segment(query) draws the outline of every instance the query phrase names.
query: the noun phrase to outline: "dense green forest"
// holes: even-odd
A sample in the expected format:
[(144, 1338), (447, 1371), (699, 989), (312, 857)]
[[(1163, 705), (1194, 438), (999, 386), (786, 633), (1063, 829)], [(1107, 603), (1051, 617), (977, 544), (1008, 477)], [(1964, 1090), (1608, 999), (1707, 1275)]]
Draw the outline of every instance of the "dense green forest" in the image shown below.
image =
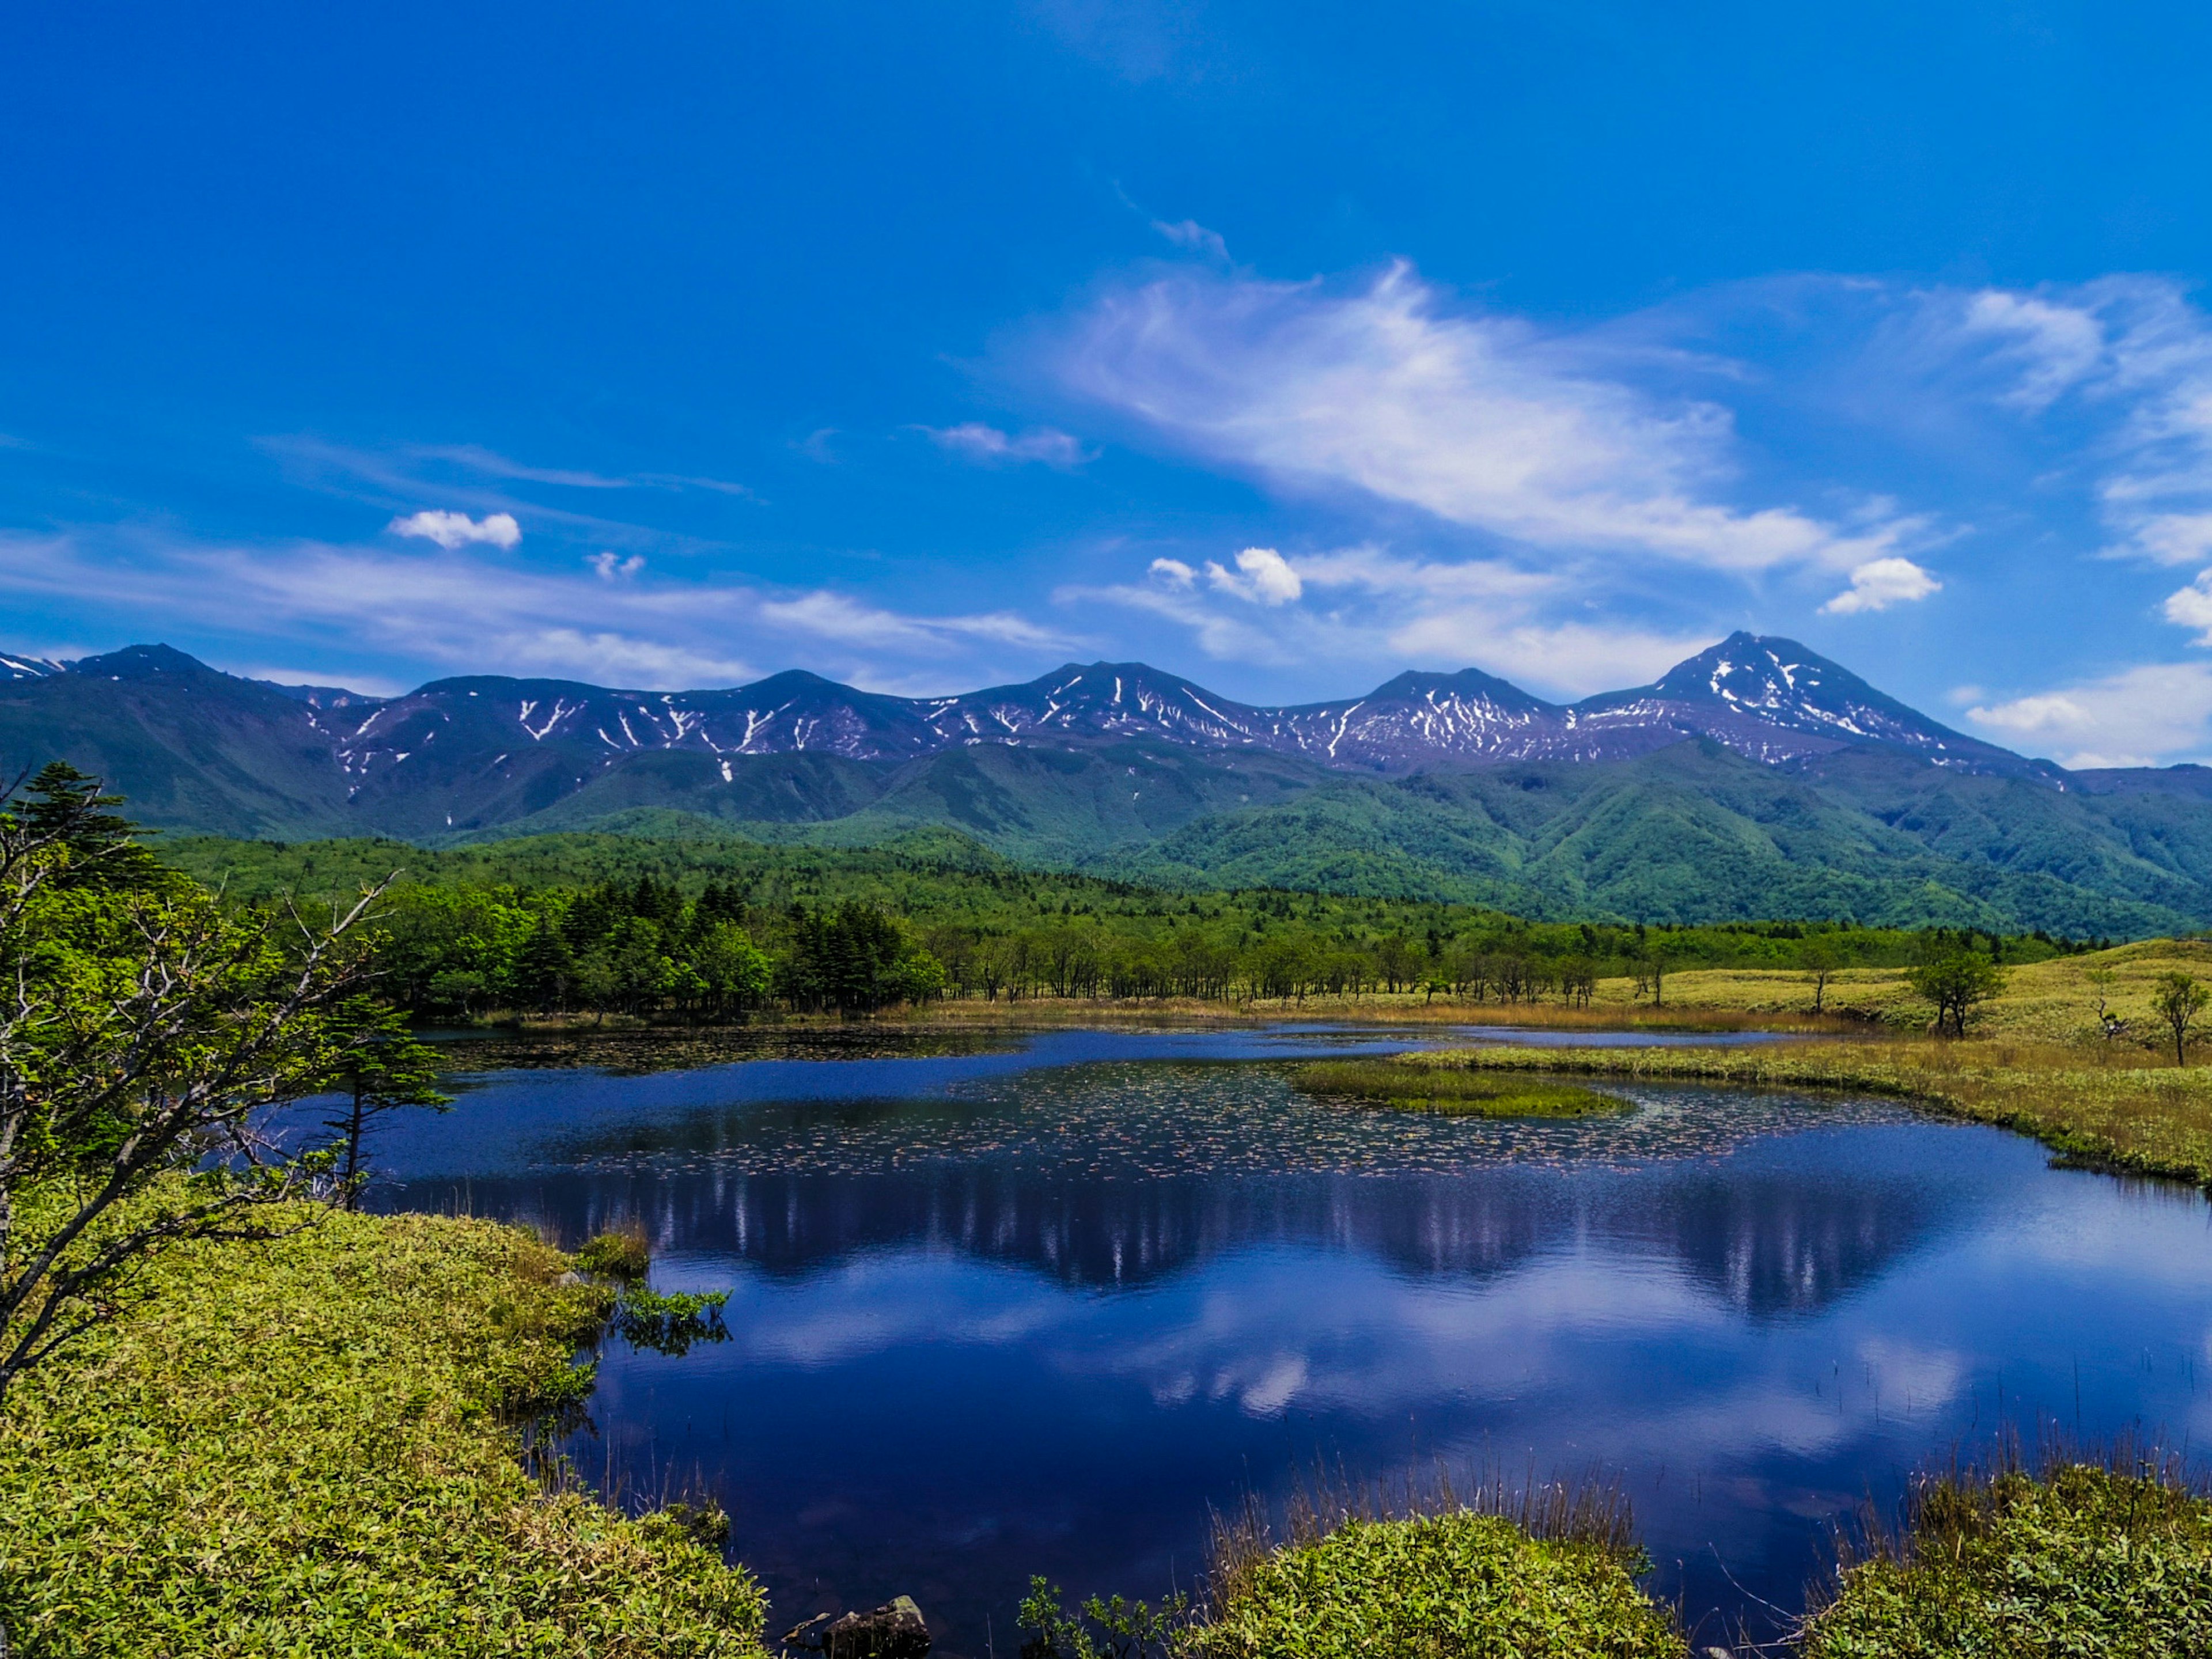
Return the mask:
[(862, 1011), (948, 996), (1014, 1001), (1042, 996), (1288, 1001), (1407, 992), (1474, 1001), (1587, 1000), (1599, 976), (1632, 975), (1660, 992), (1667, 971), (1703, 966), (1798, 968), (1900, 965), (1970, 945), (2016, 964), (2089, 945), (2046, 936), (1869, 928), (1844, 923), (1738, 922), (1699, 927), (1532, 921), (1468, 904), (1276, 890), (1185, 891), (1018, 866), (951, 832), (925, 831), (865, 848), (811, 848), (709, 836), (665, 839), (582, 834), (529, 837), (438, 852), (380, 840), (285, 844), (195, 839), (167, 842), (166, 859), (241, 904), (324, 903), (394, 875), (381, 921), (386, 994), (423, 1018), (599, 1010), (647, 1018), (724, 1018), (762, 1009)]

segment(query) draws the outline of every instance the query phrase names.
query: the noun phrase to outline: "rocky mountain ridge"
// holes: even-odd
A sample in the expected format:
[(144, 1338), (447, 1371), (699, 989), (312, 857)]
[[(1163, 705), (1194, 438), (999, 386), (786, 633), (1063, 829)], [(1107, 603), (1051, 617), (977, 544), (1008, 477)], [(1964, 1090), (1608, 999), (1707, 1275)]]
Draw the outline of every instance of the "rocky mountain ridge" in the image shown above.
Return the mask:
[(1333, 769), (1398, 775), (1437, 766), (1536, 761), (1597, 763), (1626, 758), (1692, 738), (1706, 738), (1758, 762), (1778, 764), (1866, 744), (1896, 749), (1959, 770), (2042, 776), (2063, 787), (2063, 773), (1941, 726), (1793, 641), (1739, 633), (1640, 687), (1555, 705), (1480, 670), (1403, 673), (1362, 697), (1274, 708), (1243, 704), (1141, 663), (1071, 664), (1033, 681), (939, 698), (902, 698), (864, 691), (797, 670), (740, 688), (678, 692), (630, 691), (562, 680), (473, 676), (435, 681), (397, 697), (234, 680), (165, 647), (137, 647), (71, 663), (0, 655), (0, 677), (25, 690), (66, 678), (185, 685), (221, 680), (271, 691), (295, 707), (303, 726), (326, 743), (351, 798), (441, 743), (482, 767), (515, 775), (543, 769), (522, 757), (557, 751), (580, 787), (590, 773), (641, 750), (691, 751), (726, 763), (757, 756), (811, 754), (868, 763), (896, 762), (979, 744), (1061, 746), (1143, 738), (1205, 750), (1264, 751)]
[(1269, 708), (1241, 703), (1141, 664), (1073, 665), (1031, 682), (932, 700), (881, 696), (797, 672), (731, 690), (659, 693), (493, 676), (444, 679), (392, 698), (228, 676), (165, 647), (139, 647), (67, 663), (0, 655), (0, 767), (66, 758), (128, 796), (134, 817), (167, 831), (288, 841), (380, 835), (427, 845), (568, 829), (680, 836), (716, 824), (750, 838), (860, 845), (949, 829), (1011, 859), (1174, 885), (1236, 884), (1462, 897), (1534, 914), (1686, 920), (1833, 915), (2126, 935), (2212, 925), (2212, 771), (2195, 767), (2070, 773), (1950, 731), (1790, 641), (1738, 634), (1639, 688), (1555, 704), (1479, 671), (1403, 673), (1363, 697)]

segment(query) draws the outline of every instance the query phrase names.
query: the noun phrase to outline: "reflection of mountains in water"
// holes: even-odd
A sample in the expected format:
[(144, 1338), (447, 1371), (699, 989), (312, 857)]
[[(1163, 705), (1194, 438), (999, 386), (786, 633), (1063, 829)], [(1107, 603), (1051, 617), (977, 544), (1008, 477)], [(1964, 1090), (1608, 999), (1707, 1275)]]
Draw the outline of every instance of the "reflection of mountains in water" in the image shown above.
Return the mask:
[[(1844, 1170), (1757, 1171), (1686, 1165), (1631, 1172), (1498, 1168), (1459, 1176), (1290, 1176), (1272, 1180), (1065, 1181), (996, 1166), (964, 1166), (866, 1176), (693, 1174), (672, 1178), (580, 1173), (474, 1186), (477, 1206), (532, 1218), (573, 1239), (626, 1215), (642, 1219), (661, 1252), (742, 1260), (781, 1277), (802, 1277), (873, 1251), (943, 1249), (1029, 1269), (1073, 1288), (1136, 1289), (1231, 1251), (1273, 1246), (1332, 1249), (1368, 1255), (1411, 1275), (1482, 1279), (1501, 1274), (1548, 1251), (1592, 1247), (1656, 1257), (1753, 1317), (1819, 1309), (1872, 1279), (1949, 1224), (1955, 1204), (1934, 1182), (1856, 1179)], [(418, 1188), (402, 1201), (429, 1208), (435, 1195)]]
[(1297, 1067), (1268, 1063), (1102, 1062), (947, 1081), (926, 1095), (878, 1098), (734, 1100), (574, 1130), (532, 1151), (530, 1165), (665, 1173), (873, 1175), (940, 1164), (1001, 1164), (1069, 1179), (1289, 1174), (1458, 1175), (1485, 1166), (1545, 1164), (1577, 1168), (1720, 1157), (1757, 1138), (1817, 1127), (1914, 1121), (1908, 1109), (1881, 1101), (1668, 1086), (1599, 1086), (1636, 1100), (1638, 1110), (1578, 1118), (1487, 1120), (1370, 1109), (1307, 1096), (1297, 1086)]

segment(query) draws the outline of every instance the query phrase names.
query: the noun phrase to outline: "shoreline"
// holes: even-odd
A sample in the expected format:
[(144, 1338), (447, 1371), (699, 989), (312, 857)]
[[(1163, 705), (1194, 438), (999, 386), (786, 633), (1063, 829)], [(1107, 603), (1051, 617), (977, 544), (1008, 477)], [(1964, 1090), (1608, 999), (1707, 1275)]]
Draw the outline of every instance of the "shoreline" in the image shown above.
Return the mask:
[(2075, 1050), (1974, 1039), (1957, 1042), (1923, 1041), (1840, 1045), (1796, 1043), (1723, 1048), (1540, 1048), (1508, 1044), (1462, 1049), (1413, 1051), (1399, 1057), (1408, 1065), (1668, 1081), (1708, 1081), (1747, 1087), (1814, 1088), (1875, 1094), (1924, 1103), (1951, 1117), (2019, 1133), (2043, 1144), (2068, 1165), (2110, 1174), (2180, 1182), (2212, 1192), (2212, 1068), (2088, 1063)]
[(942, 1030), (985, 1026), (999, 1029), (1236, 1029), (1298, 1024), (1480, 1026), (1572, 1031), (1771, 1032), (1780, 1036), (1886, 1036), (1894, 1034), (1879, 1024), (1841, 1015), (1763, 1010), (1601, 1006), (1584, 1009), (1540, 1005), (1423, 1001), (1409, 996), (1401, 1002), (1375, 999), (1224, 1004), (1188, 999), (1029, 999), (988, 1001), (971, 999), (861, 1014), (770, 1012), (734, 1024), (651, 1021), (627, 1016), (490, 1016), (475, 1024), (434, 1029), (519, 1036), (641, 1035), (698, 1036), (718, 1032), (776, 1030)]

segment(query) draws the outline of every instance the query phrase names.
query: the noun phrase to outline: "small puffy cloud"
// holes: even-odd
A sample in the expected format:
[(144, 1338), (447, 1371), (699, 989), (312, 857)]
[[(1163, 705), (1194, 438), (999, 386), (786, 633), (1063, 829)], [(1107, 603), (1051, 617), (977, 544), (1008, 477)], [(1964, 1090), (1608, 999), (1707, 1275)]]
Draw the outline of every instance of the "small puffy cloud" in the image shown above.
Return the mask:
[(1187, 590), (1194, 586), (1196, 573), (1191, 566), (1181, 561), (1166, 557), (1153, 559), (1148, 569), (1148, 574), (1156, 581), (1176, 590)]
[(625, 559), (611, 551), (603, 551), (589, 556), (585, 562), (603, 580), (612, 581), (618, 578), (633, 577), (644, 568), (647, 561), (642, 555), (633, 555)]
[(2133, 546), (2120, 550), (2144, 555), (2158, 563), (2166, 565), (2200, 563), (2212, 557), (2212, 512), (2153, 514), (2140, 520), (2133, 527)]
[(1304, 588), (1300, 576), (1275, 549), (1255, 547), (1243, 550), (1236, 557), (1237, 571), (1231, 572), (1217, 562), (1209, 561), (1205, 567), (1208, 582), (1216, 590), (1250, 602), (1275, 607), (1298, 600)]
[(1152, 221), (1152, 228), (1175, 246), (1225, 261), (1229, 258), (1224, 240), (1220, 234), (1189, 218), (1171, 223), (1162, 221)]
[(1942, 584), (1923, 568), (1904, 556), (1890, 556), (1865, 562), (1851, 570), (1850, 586), (1820, 607), (1823, 612), (1839, 615), (1881, 611), (1894, 604), (1919, 601), (1940, 590)]
[(2212, 568), (2201, 573), (2191, 585), (2174, 592), (2163, 603), (2163, 613), (2169, 622), (2198, 630), (2197, 644), (2212, 645)]
[(489, 514), (478, 520), (461, 512), (431, 509), (393, 519), (387, 527), (389, 532), (403, 537), (425, 539), (449, 550), (479, 542), (507, 550), (517, 546), (522, 538), (519, 525), (514, 515), (504, 512)]
[(1071, 434), (1048, 428), (1014, 435), (983, 423), (968, 422), (945, 428), (921, 428), (939, 447), (975, 462), (990, 465), (1036, 462), (1059, 468), (1073, 468), (1092, 458)]
[(1966, 719), (2014, 746), (2034, 745), (2070, 768), (2165, 764), (2203, 756), (2212, 748), (2212, 664), (2177, 663), (2140, 665), (2103, 678), (1967, 711)]

